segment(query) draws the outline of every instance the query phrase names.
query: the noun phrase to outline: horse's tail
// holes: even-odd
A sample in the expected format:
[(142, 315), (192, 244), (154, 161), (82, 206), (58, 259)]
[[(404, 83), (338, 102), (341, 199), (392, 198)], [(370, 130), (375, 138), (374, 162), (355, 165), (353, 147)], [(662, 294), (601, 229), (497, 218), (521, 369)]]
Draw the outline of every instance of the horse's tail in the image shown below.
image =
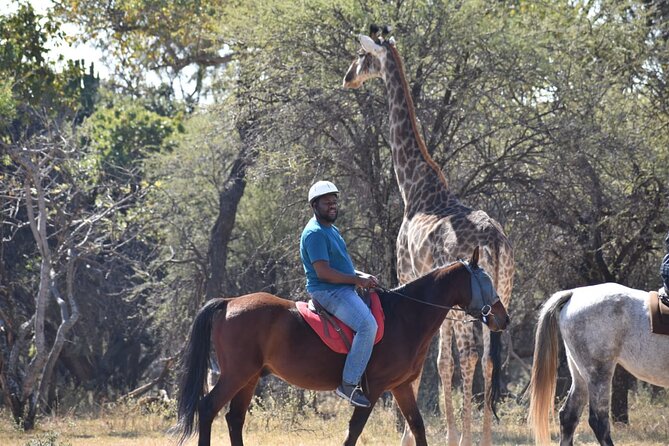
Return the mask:
[(215, 313), (220, 310), (226, 310), (227, 300), (221, 299), (212, 299), (203, 306), (197, 314), (193, 322), (190, 336), (181, 363), (181, 379), (178, 400), (178, 422), (174, 429), (180, 435), (179, 446), (192, 435), (199, 401), (205, 393), (204, 386), (208, 368), (211, 343), (212, 320)]
[(572, 291), (564, 291), (554, 294), (542, 307), (536, 329), (533, 363), (528, 391), (530, 398), (528, 421), (534, 432), (535, 441), (536, 445), (546, 445), (550, 443), (549, 420), (554, 402), (556, 389), (556, 382), (558, 362), (558, 336), (559, 332), (558, 317), (561, 308), (572, 296)]

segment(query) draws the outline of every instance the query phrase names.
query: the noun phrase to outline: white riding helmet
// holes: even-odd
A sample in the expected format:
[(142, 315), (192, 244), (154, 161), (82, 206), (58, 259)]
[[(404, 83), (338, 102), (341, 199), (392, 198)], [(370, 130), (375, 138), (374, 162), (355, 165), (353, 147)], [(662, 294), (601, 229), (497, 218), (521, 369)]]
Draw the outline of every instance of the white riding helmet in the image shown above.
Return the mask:
[(309, 191), (308, 196), (308, 202), (311, 203), (315, 199), (321, 196), (333, 193), (339, 193), (338, 189), (332, 182), (326, 181), (318, 181), (312, 185)]

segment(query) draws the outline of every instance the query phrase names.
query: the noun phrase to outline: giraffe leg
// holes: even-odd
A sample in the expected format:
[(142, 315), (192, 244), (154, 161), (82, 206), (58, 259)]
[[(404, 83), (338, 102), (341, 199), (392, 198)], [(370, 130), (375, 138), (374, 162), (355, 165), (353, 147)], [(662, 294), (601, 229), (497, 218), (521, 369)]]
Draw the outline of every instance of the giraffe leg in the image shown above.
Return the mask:
[(452, 353), (452, 339), (453, 321), (449, 320), (445, 320), (440, 329), (438, 361), (438, 370), (440, 375), (444, 397), (444, 410), (446, 418), (447, 430), (447, 440), (449, 446), (458, 446), (458, 441), (459, 433), (457, 429), (452, 397), (452, 379), (454, 368), (454, 363)]
[(460, 321), (455, 321), (455, 334), (458, 347), (463, 384), (462, 434), (460, 440), (459, 446), (471, 446), (472, 442), (472, 434), (471, 430), (472, 420), (472, 402), (473, 394), (472, 390), (474, 374), (478, 358), (474, 334), (474, 326), (470, 324), (466, 325)]

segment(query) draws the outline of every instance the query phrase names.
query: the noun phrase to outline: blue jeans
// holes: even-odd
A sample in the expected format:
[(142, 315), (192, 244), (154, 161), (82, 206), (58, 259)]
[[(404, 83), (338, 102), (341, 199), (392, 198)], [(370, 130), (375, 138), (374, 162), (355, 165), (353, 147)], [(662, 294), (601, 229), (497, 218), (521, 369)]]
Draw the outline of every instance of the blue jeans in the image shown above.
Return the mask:
[(330, 313), (335, 316), (347, 325), (355, 332), (350, 350), (346, 359), (343, 372), (343, 381), (352, 384), (359, 384), (372, 352), (377, 329), (377, 323), (370, 310), (358, 295), (353, 287), (343, 286), (343, 287), (330, 290), (321, 290), (310, 293), (313, 298)]

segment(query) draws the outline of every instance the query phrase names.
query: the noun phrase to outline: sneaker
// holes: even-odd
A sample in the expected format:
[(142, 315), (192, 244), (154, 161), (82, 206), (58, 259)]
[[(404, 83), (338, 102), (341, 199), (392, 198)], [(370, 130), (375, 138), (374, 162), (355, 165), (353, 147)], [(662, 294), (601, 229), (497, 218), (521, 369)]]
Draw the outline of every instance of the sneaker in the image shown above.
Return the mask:
[(350, 404), (354, 406), (361, 407), (370, 407), (371, 403), (364, 394), (361, 387), (358, 385), (342, 382), (341, 386), (338, 386), (336, 390), (336, 394), (342, 398), (348, 400)]

